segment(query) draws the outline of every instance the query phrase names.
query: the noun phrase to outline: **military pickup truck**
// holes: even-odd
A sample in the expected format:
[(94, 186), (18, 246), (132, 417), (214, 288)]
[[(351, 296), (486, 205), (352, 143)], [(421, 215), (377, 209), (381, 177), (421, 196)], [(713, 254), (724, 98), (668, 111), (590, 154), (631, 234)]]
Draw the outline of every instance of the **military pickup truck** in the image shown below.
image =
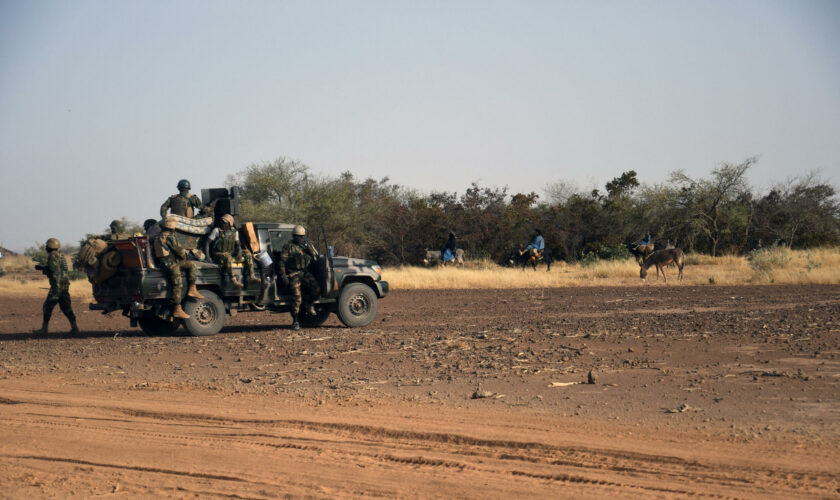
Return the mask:
[[(234, 273), (245, 286), (236, 290), (216, 263), (197, 259), (197, 287), (204, 299), (187, 298), (182, 307), (191, 318), (181, 320), (172, 317), (171, 285), (165, 271), (160, 268), (154, 257), (152, 239), (146, 236), (136, 236), (108, 243), (102, 262), (112, 262), (113, 270), (103, 279), (92, 279), (94, 301), (89, 307), (107, 314), (119, 310), (130, 319), (131, 324), (150, 334), (172, 334), (183, 324), (188, 333), (197, 336), (214, 335), (222, 329), (227, 316), (252, 311), (268, 310), (276, 312), (290, 312), (293, 304), (292, 292), (276, 279), (272, 279), (272, 266), (269, 261), (276, 261), (282, 246), (292, 239), (293, 224), (275, 223), (253, 223), (253, 232), (258, 240), (260, 251), (254, 265), (260, 280), (244, 280), (241, 265), (234, 265)], [(315, 327), (324, 323), (331, 313), (335, 313), (343, 324), (349, 327), (364, 327), (374, 320), (378, 311), (378, 301), (389, 294), (389, 284), (381, 279), (382, 269), (375, 261), (331, 255), (325, 236), (320, 243), (322, 254), (311, 263), (310, 270), (320, 285), (321, 294), (314, 302), (315, 315), (301, 309), (299, 320), (303, 327)]]

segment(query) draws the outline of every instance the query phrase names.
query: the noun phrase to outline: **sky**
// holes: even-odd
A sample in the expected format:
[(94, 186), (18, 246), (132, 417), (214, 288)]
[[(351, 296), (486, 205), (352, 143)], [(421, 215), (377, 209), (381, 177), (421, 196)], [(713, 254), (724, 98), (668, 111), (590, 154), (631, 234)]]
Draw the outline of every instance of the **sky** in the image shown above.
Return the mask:
[(0, 245), (18, 251), (52, 237), (75, 243), (86, 233), (104, 231), (112, 219), (124, 217), (137, 222), (158, 217), (160, 206), (182, 177), (190, 180), (194, 191), (223, 185), (228, 175), (284, 156), (307, 164), (315, 175), (334, 176), (350, 170), (356, 177), (382, 179), (421, 191), (464, 191), (471, 183), (543, 194), (547, 185), (562, 181), (587, 191), (633, 169), (642, 183), (659, 184), (678, 168), (695, 177), (706, 177), (719, 165), (759, 157), (747, 175), (757, 190), (815, 170), (827, 181), (840, 186), (840, 2), (832, 0), (646, 1), (343, 0), (259, 1), (0, 0), (0, 212)]

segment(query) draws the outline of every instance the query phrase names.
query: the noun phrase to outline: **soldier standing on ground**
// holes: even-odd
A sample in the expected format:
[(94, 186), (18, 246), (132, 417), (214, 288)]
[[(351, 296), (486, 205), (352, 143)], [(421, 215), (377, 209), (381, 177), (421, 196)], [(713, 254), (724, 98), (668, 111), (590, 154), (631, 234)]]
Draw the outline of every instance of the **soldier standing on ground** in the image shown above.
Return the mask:
[(48, 256), (46, 266), (37, 265), (36, 267), (47, 275), (50, 285), (50, 289), (43, 305), (43, 321), (41, 329), (32, 331), (35, 333), (44, 334), (48, 333), (48, 326), (53, 309), (57, 303), (61, 310), (68, 319), (71, 326), (70, 333), (79, 333), (75, 316), (72, 310), (69, 289), (68, 267), (63, 254), (59, 252), (60, 244), (59, 240), (55, 238), (48, 238), (46, 245)]
[(172, 231), (178, 226), (175, 218), (169, 217), (164, 220), (164, 229), (154, 243), (155, 256), (159, 258), (162, 267), (168, 272), (172, 287), (172, 301), (174, 305), (173, 316), (177, 318), (186, 319), (191, 317), (184, 312), (181, 303), (181, 295), (183, 288), (181, 273), (182, 269), (186, 271), (189, 285), (187, 296), (199, 299), (205, 298), (198, 291), (196, 287), (197, 271), (195, 264), (186, 259), (187, 251), (178, 243)]
[(303, 301), (302, 286), (307, 289), (307, 312), (314, 316), (316, 312), (311, 302), (312, 298), (317, 297), (320, 293), (320, 288), (315, 278), (307, 269), (314, 258), (318, 258), (318, 252), (307, 239), (304, 226), (296, 225), (293, 231), (293, 239), (283, 246), (277, 263), (279, 270), (278, 274), (284, 286), (290, 287), (293, 294), (294, 300), (292, 312), (292, 330), (300, 330), (299, 314)]
[(234, 288), (241, 289), (243, 285), (234, 277), (232, 265), (235, 253), (237, 258), (242, 258), (244, 262), (243, 269), (243, 276), (247, 276), (249, 281), (257, 279), (254, 273), (252, 253), (247, 249), (243, 249), (240, 243), (239, 234), (235, 227), (234, 217), (229, 214), (224, 214), (221, 219), (221, 228), (214, 228), (208, 238), (205, 252), (208, 257), (212, 255), (213, 260), (222, 267), (229, 277)]
[(183, 179), (178, 182), (177, 187), (179, 193), (171, 196), (161, 205), (160, 212), (161, 218), (165, 220), (168, 210), (173, 214), (194, 219), (197, 210), (204, 212), (209, 212), (209, 207), (205, 206), (197, 196), (189, 193), (191, 186), (188, 180)]

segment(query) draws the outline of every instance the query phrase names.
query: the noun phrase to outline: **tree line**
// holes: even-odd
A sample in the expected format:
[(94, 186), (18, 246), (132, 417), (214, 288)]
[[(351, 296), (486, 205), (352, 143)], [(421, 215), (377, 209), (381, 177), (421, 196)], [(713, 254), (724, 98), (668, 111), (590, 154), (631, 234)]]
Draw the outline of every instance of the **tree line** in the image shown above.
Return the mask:
[(561, 181), (547, 187), (544, 199), (536, 193), (509, 193), (507, 188), (481, 186), (474, 183), (462, 193), (439, 191), (426, 193), (391, 183), (388, 179), (358, 179), (348, 171), (336, 177), (314, 175), (306, 164), (282, 157), (272, 162), (252, 165), (227, 178), (227, 186), (240, 186), (240, 216), (245, 220), (301, 223), (317, 234), (322, 227), (339, 254), (376, 259), (383, 264), (415, 264), (421, 261), (426, 249), (438, 249), (452, 230), (469, 258), (505, 259), (516, 245), (528, 242), (535, 228), (541, 229), (556, 256), (569, 262), (590, 258), (608, 258), (625, 254), (624, 246), (650, 233), (655, 240), (670, 243), (687, 251), (714, 255), (739, 254), (775, 244), (797, 249), (840, 244), (840, 204), (836, 188), (812, 173), (791, 178), (760, 194), (749, 185), (746, 175), (757, 159), (751, 157), (738, 164), (723, 163), (706, 177), (694, 178), (679, 170), (659, 184), (642, 184), (633, 170), (623, 172), (600, 189), (583, 192)]

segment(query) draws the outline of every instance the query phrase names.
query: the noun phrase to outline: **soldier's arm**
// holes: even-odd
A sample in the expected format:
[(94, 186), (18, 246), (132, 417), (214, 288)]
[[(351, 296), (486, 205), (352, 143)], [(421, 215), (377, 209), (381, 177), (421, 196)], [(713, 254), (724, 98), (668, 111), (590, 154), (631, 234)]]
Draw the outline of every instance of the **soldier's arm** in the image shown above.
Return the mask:
[(160, 208), (160, 214), (162, 219), (165, 219), (168, 211), (170, 207), (171, 199), (172, 198), (167, 198)]
[(46, 267), (47, 269), (47, 274), (51, 286), (55, 286), (57, 283), (57, 278), (60, 274), (61, 268), (60, 257), (57, 252), (54, 251), (49, 254)]
[(210, 212), (210, 207), (203, 204), (200, 199), (197, 195), (191, 195), (190, 200), (190, 204), (196, 209), (201, 211), (203, 214), (208, 215)]
[(290, 247), (287, 243), (282, 249), (280, 253), (280, 256), (278, 260), (278, 265), (279, 271), (280, 276), (286, 276), (286, 262), (289, 257), (290, 253)]

